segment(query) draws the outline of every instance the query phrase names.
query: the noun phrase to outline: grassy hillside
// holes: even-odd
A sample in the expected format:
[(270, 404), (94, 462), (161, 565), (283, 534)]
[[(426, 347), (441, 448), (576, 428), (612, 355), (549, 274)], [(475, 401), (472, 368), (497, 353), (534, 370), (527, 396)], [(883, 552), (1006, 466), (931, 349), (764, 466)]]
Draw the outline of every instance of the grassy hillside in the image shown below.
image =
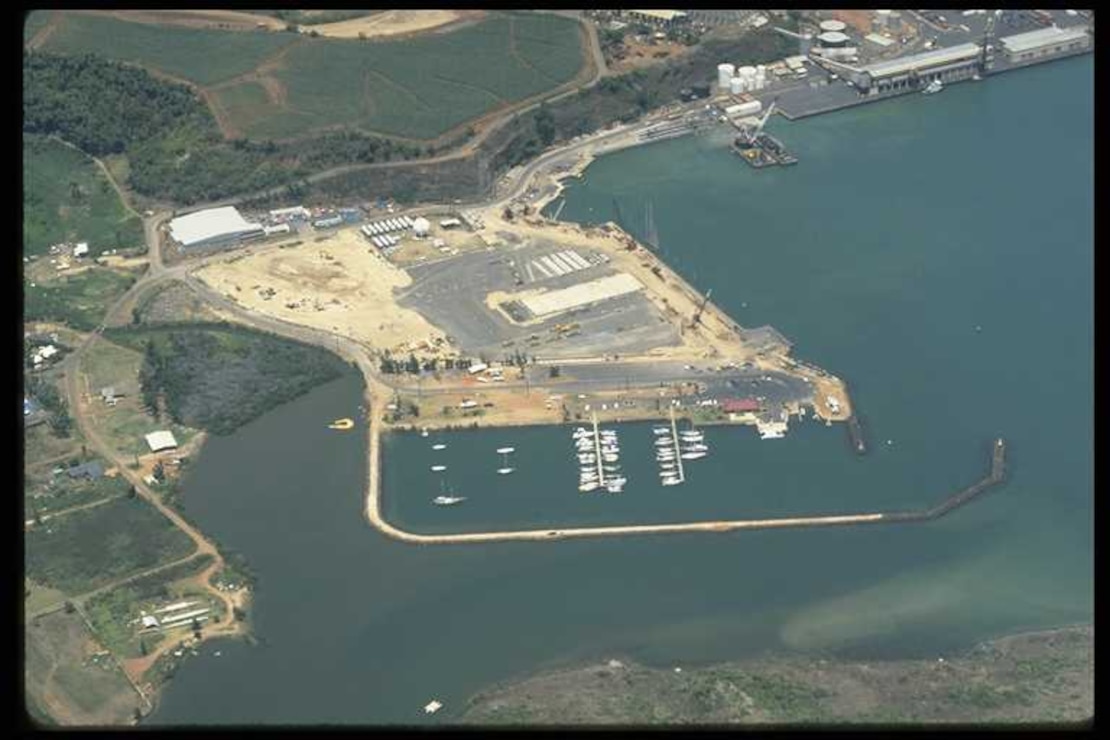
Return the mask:
[(246, 32), (211, 30), (148, 24), (119, 20), (108, 15), (66, 12), (42, 50), (70, 54), (96, 53), (113, 59), (144, 65), (203, 85), (211, 85), (250, 71), (261, 62), (300, 38), (294, 34), (267, 32)]
[(137, 247), (143, 244), (141, 219), (126, 208), (107, 178), (93, 160), (80, 152), (57, 141), (26, 135), (23, 141), (23, 252), (27, 255), (44, 254), (52, 244), (64, 241), (87, 241), (93, 254), (109, 249)]
[[(68, 54), (93, 53), (162, 71), (209, 89), (227, 131), (253, 139), (290, 138), (321, 128), (346, 125), (374, 132), (412, 138), (431, 139), (460, 124), (502, 106), (540, 94), (572, 80), (584, 61), (579, 25), (573, 20), (548, 14), (521, 13), (493, 14), (480, 22), (446, 33), (425, 35), (401, 41), (374, 41), (316, 38), (277, 32), (234, 32), (139, 24), (96, 15), (67, 13), (42, 50)], [(232, 79), (256, 71), (260, 79)]]

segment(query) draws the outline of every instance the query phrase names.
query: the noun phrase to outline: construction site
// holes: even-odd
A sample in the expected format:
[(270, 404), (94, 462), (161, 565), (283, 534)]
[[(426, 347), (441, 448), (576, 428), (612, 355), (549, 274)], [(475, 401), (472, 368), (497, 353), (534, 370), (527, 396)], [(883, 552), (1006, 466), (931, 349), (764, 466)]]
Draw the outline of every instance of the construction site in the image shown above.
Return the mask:
[[(769, 437), (781, 436), (787, 419), (811, 407), (821, 421), (845, 421), (853, 415), (847, 391), (840, 379), (790, 359), (791, 343), (770, 326), (745, 330), (616, 224), (588, 226), (552, 221), (533, 210), (514, 216), (512, 210), (492, 206), (463, 214), (448, 211), (390, 219), (390, 238), (383, 238), (376, 223), (328, 231), (310, 241), (259, 246), (200, 265), (192, 274), (208, 287), (253, 312), (357, 341), (378, 360), (386, 382), (397, 391), (400, 409), (420, 406), (420, 425), (557, 423), (600, 413), (602, 419), (660, 418), (673, 408), (708, 422), (753, 424)], [(415, 422), (395, 412), (390, 422), (401, 427)]]

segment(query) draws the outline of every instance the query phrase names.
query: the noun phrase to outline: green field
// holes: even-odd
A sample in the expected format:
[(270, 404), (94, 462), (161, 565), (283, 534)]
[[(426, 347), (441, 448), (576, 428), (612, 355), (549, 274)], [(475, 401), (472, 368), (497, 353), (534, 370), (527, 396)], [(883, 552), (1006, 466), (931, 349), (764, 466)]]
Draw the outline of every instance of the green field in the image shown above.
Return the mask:
[(104, 15), (65, 13), (56, 30), (42, 48), (46, 51), (69, 54), (93, 53), (122, 61), (138, 63), (202, 85), (211, 85), (253, 70), (264, 60), (299, 38), (295, 34), (259, 31), (253, 32), (220, 31), (145, 24), (123, 21)]
[(41, 584), (62, 590), (72, 595), (86, 592), (141, 571), (187, 556), (195, 547), (192, 540), (149, 504), (139, 498), (121, 498), (99, 506), (69, 514), (28, 530), (25, 537), (26, 576)]
[(24, 286), (24, 320), (29, 321), (57, 321), (79, 330), (93, 330), (101, 323), (108, 309), (135, 281), (135, 276), (106, 268), (94, 267), (79, 273), (59, 278), (48, 283), (36, 282), (33, 288), (28, 280)]
[[(33, 483), (29, 480), (25, 482), (25, 515), (27, 519), (33, 519), (36, 513), (43, 515), (66, 509), (126, 495), (130, 486), (126, 479), (121, 476), (110, 478), (106, 476), (94, 481), (83, 479), (72, 480), (64, 471), (47, 482)], [(49, 476), (51, 469), (45, 469), (42, 474)], [(111, 466), (105, 461), (100, 460), (106, 469)], [(57, 467), (67, 467), (63, 464)]]
[(58, 53), (94, 52), (119, 60), (135, 62), (207, 86), (247, 73), (281, 50), (283, 57), (272, 74), (282, 92), (273, 100), (257, 81), (246, 80), (212, 90), (232, 126), (253, 140), (297, 136), (318, 128), (346, 125), (367, 131), (428, 140), (495, 108), (544, 93), (573, 79), (584, 64), (580, 25), (569, 18), (539, 13), (499, 13), (450, 33), (420, 36), (402, 41), (373, 41), (315, 38), (268, 32), (228, 32), (153, 26), (69, 13), (43, 48)]
[(46, 714), (52, 722), (64, 725), (114, 725), (126, 723), (141, 701), (114, 660), (109, 655), (89, 653), (91, 635), (79, 614), (59, 611), (32, 621), (24, 631), (25, 657), (24, 670), (27, 705), (33, 716), (41, 721)]
[(140, 217), (127, 209), (106, 177), (93, 160), (79, 151), (54, 140), (25, 135), (23, 142), (23, 251), (25, 255), (45, 254), (51, 245), (66, 241), (86, 241), (93, 254), (109, 249), (137, 247), (143, 245), (143, 231)]

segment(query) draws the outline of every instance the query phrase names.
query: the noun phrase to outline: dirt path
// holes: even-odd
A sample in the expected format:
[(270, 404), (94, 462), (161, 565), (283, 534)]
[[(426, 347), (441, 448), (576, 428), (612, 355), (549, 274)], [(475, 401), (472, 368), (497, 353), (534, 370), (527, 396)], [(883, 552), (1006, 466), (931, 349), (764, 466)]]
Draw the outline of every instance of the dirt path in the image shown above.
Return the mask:
[(254, 31), (262, 27), (272, 31), (282, 31), (285, 27), (285, 22), (271, 16), (236, 11), (216, 10), (122, 10), (110, 13), (119, 20), (144, 24), (177, 26), (193, 28), (217, 28), (244, 31)]
[[(111, 496), (100, 500), (41, 515), (39, 519), (43, 522), (69, 514), (103, 505), (122, 497), (123, 496)], [(25, 521), (25, 529), (30, 529), (37, 524), (33, 518)]]
[(31, 49), (39, 49), (53, 34), (61, 21), (61, 13), (58, 11), (50, 11), (50, 16), (46, 25), (42, 28), (27, 42), (26, 46)]

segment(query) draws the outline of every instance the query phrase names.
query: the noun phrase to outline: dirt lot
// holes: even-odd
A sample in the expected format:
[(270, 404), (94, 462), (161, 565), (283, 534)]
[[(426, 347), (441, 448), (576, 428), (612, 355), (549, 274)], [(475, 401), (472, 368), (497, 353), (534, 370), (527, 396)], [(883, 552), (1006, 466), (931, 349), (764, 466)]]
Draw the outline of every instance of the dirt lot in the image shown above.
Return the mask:
[(264, 28), (271, 30), (283, 30), (286, 24), (279, 19), (264, 15), (233, 11), (215, 10), (126, 10), (116, 11), (112, 14), (122, 20), (142, 23), (171, 25), (196, 28), (217, 28), (246, 31)]
[(230, 259), (201, 268), (196, 275), (211, 287), (231, 297), (250, 310), (296, 323), (339, 333), (369, 344), (377, 349), (403, 350), (424, 340), (430, 342), (444, 335), (416, 312), (398, 307), (392, 290), (412, 284), (408, 274), (388, 262), (354, 229), (344, 229), (324, 241), (306, 243), (298, 247)]
[(647, 41), (637, 42), (630, 33), (624, 40), (625, 54), (620, 60), (610, 61), (607, 65), (611, 73), (619, 74), (647, 67), (681, 57), (692, 48), (680, 43), (663, 40), (659, 40), (654, 43)]
[(129, 724), (141, 701), (116, 664), (89, 632), (79, 615), (59, 611), (31, 621), (25, 629), (26, 658), (25, 677), (28, 704), (36, 707), (61, 725), (116, 725)]
[(986, 643), (963, 655), (903, 661), (855, 662), (798, 657), (774, 657), (701, 668), (648, 668), (623, 660), (608, 660), (585, 667), (539, 676), (474, 697), (463, 718), (463, 723), (594, 724), (674, 723), (679, 724), (755, 724), (797, 722), (844, 723), (916, 723), (1077, 722), (1093, 717), (1093, 627), (1083, 627), (1009, 637)]
[(306, 31), (313, 30), (323, 36), (339, 38), (358, 38), (361, 34), (367, 38), (402, 35), (425, 31), (451, 23), (467, 17), (478, 17), (483, 14), (479, 11), (440, 10), (390, 10), (369, 16), (331, 23), (304, 27)]

